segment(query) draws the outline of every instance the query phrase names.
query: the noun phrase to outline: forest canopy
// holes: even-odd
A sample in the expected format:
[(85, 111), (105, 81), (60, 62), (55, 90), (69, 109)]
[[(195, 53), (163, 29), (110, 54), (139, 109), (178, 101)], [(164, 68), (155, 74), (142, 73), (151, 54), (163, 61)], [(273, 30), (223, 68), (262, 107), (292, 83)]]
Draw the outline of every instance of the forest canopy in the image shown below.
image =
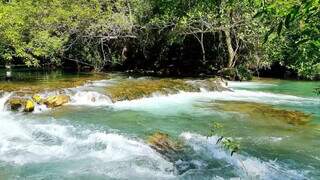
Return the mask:
[(278, 64), (297, 74), (299, 78), (310, 79), (320, 79), (320, 36), (319, 29), (320, 7), (319, 0), (210, 0), (66, 0), (0, 0), (0, 60), (2, 64), (19, 64), (23, 63), (29, 66), (44, 67), (62, 67), (70, 65), (83, 66), (89, 66), (98, 71), (108, 68), (116, 68), (126, 70), (132, 70), (139, 69), (156, 71), (160, 73), (177, 75), (189, 72), (211, 74), (222, 72), (232, 74), (244, 74), (257, 72), (274, 64)]

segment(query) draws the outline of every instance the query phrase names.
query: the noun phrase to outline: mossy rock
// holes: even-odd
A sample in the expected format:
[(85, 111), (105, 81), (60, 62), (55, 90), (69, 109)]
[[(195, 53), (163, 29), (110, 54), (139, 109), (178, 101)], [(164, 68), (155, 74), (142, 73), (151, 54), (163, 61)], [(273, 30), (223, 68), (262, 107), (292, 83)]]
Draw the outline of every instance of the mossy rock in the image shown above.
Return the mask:
[(35, 105), (35, 103), (31, 100), (27, 100), (25, 106), (24, 111), (26, 112), (30, 112), (34, 111)]
[(196, 88), (203, 88), (208, 91), (231, 91), (230, 89), (226, 87), (226, 82), (224, 82), (219, 78), (208, 78), (210, 79), (198, 80), (194, 81), (190, 81), (190, 85), (191, 84)]
[(33, 101), (29, 99), (17, 97), (13, 97), (15, 98), (10, 98), (6, 103), (7, 107), (8, 105), (10, 109), (14, 111), (18, 111), (22, 110), (26, 112), (30, 112), (34, 111), (35, 105)]
[(45, 102), (43, 102), (47, 107), (52, 108), (61, 106), (69, 102), (70, 102), (70, 97), (67, 95), (57, 95), (53, 96), (50, 96), (43, 101)]
[(8, 105), (9, 106), (11, 110), (16, 111), (21, 110), (19, 109), (24, 109), (24, 108), (26, 104), (27, 99), (23, 98), (15, 97), (14, 98), (10, 98), (6, 103), (6, 105)]
[(43, 100), (42, 97), (38, 94), (34, 94), (32, 97), (32, 99), (35, 103), (40, 104), (44, 101)]
[(164, 133), (158, 132), (156, 132), (148, 138), (148, 144), (154, 149), (158, 152), (162, 154), (166, 155), (178, 152), (179, 151), (182, 149), (182, 145), (181, 144), (176, 142), (171, 139), (170, 139), (169, 135)]
[(270, 119), (273, 120), (279, 120), (286, 123), (294, 125), (303, 125), (307, 123), (311, 120), (311, 115), (298, 111), (292, 111), (281, 109), (276, 108), (271, 105), (259, 103), (252, 102), (232, 101), (215, 101), (214, 105), (213, 107), (219, 110), (221, 110), (229, 112), (234, 112), (247, 114), (251, 119), (260, 119), (269, 121)]
[(132, 100), (141, 98), (145, 97), (149, 97), (155, 93), (159, 93), (165, 95), (178, 93), (179, 91), (196, 92), (200, 91), (200, 89), (199, 88), (192, 85), (183, 80), (167, 79), (152, 80), (148, 79), (149, 80), (128, 80), (112, 86), (108, 87), (107, 87), (106, 91), (107, 93), (112, 99), (114, 101)]

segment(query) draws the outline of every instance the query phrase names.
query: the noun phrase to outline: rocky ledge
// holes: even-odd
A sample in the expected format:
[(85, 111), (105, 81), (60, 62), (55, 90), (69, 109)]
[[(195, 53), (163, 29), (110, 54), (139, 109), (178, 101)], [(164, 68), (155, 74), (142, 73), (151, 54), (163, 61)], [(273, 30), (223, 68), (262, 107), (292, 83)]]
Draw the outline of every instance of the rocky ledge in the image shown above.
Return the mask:
[(188, 92), (200, 92), (202, 88), (210, 91), (221, 91), (230, 90), (225, 86), (225, 82), (220, 79), (216, 78), (200, 80), (193, 80), (171, 79), (147, 79), (127, 80), (106, 88), (106, 94), (111, 97), (114, 102), (117, 101), (132, 100), (141, 98), (145, 97), (149, 97), (155, 94), (167, 95), (170, 94), (176, 94), (181, 91)]

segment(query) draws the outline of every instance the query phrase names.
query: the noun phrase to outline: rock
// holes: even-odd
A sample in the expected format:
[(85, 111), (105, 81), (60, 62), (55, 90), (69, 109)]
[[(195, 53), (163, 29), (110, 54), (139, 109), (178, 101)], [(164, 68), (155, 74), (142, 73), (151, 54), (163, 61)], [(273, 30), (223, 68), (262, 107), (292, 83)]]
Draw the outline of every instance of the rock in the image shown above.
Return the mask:
[(32, 99), (35, 103), (40, 104), (41, 104), (42, 101), (42, 97), (38, 94), (34, 94), (32, 97)]
[(231, 91), (230, 89), (226, 87), (226, 82), (223, 82), (223, 80), (219, 78), (211, 78), (203, 80), (189, 81), (189, 83), (198, 88), (202, 88), (208, 91)]
[(35, 105), (35, 103), (31, 100), (27, 100), (25, 106), (24, 111), (26, 112), (30, 112), (34, 111)]
[(24, 108), (26, 104), (27, 99), (23, 98), (16, 97), (9, 99), (6, 103), (10, 108), (11, 110), (16, 111), (21, 110), (19, 109), (24, 109)]
[(113, 101), (117, 101), (130, 100), (137, 99), (145, 97), (149, 97), (153, 95), (155, 93), (164, 94), (162, 95), (175, 94), (180, 92), (178, 91), (197, 92), (201, 89), (195, 87), (188, 83), (183, 80), (175, 79), (140, 79), (138, 80), (128, 80), (112, 86), (107, 87), (106, 91)]
[(180, 150), (181, 149), (181, 145), (173, 141), (169, 138), (168, 134), (163, 133), (159, 132), (157, 132), (150, 136), (148, 140), (148, 144), (154, 149), (160, 153), (165, 155), (169, 153), (174, 153)]
[(214, 105), (213, 108), (224, 111), (231, 112), (242, 113), (247, 115), (251, 118), (250, 119), (270, 121), (270, 120), (286, 122), (286, 123), (294, 125), (304, 125), (311, 121), (311, 115), (298, 111), (292, 111), (281, 109), (275, 108), (274, 106), (266, 104), (253, 102), (233, 101), (220, 101), (216, 100), (213, 105)]
[(46, 107), (52, 108), (61, 106), (69, 102), (70, 102), (70, 97), (66, 95), (57, 95), (55, 96), (51, 96), (47, 98), (44, 100), (44, 104), (48, 106)]
[(9, 106), (11, 110), (16, 111), (23, 110), (25, 112), (32, 112), (34, 109), (35, 105), (33, 101), (29, 99), (17, 97), (15, 97), (10, 99), (6, 102), (7, 106)]

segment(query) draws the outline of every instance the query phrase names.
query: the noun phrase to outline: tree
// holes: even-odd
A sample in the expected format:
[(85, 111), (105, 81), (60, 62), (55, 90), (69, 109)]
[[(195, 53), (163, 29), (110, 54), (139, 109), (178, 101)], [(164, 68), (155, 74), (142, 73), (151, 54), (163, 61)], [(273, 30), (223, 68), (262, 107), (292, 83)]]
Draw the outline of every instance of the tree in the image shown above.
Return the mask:
[(267, 42), (265, 46), (269, 48), (270, 57), (275, 60), (297, 72), (300, 77), (307, 79), (315, 79), (320, 78), (320, 64), (319, 60), (320, 56), (320, 36), (319, 27), (320, 7), (319, 0), (304, 0), (302, 1), (291, 0), (287, 1), (273, 1), (262, 6), (260, 11), (255, 15), (265, 22), (266, 27), (269, 27), (269, 31), (266, 33), (265, 40)]

